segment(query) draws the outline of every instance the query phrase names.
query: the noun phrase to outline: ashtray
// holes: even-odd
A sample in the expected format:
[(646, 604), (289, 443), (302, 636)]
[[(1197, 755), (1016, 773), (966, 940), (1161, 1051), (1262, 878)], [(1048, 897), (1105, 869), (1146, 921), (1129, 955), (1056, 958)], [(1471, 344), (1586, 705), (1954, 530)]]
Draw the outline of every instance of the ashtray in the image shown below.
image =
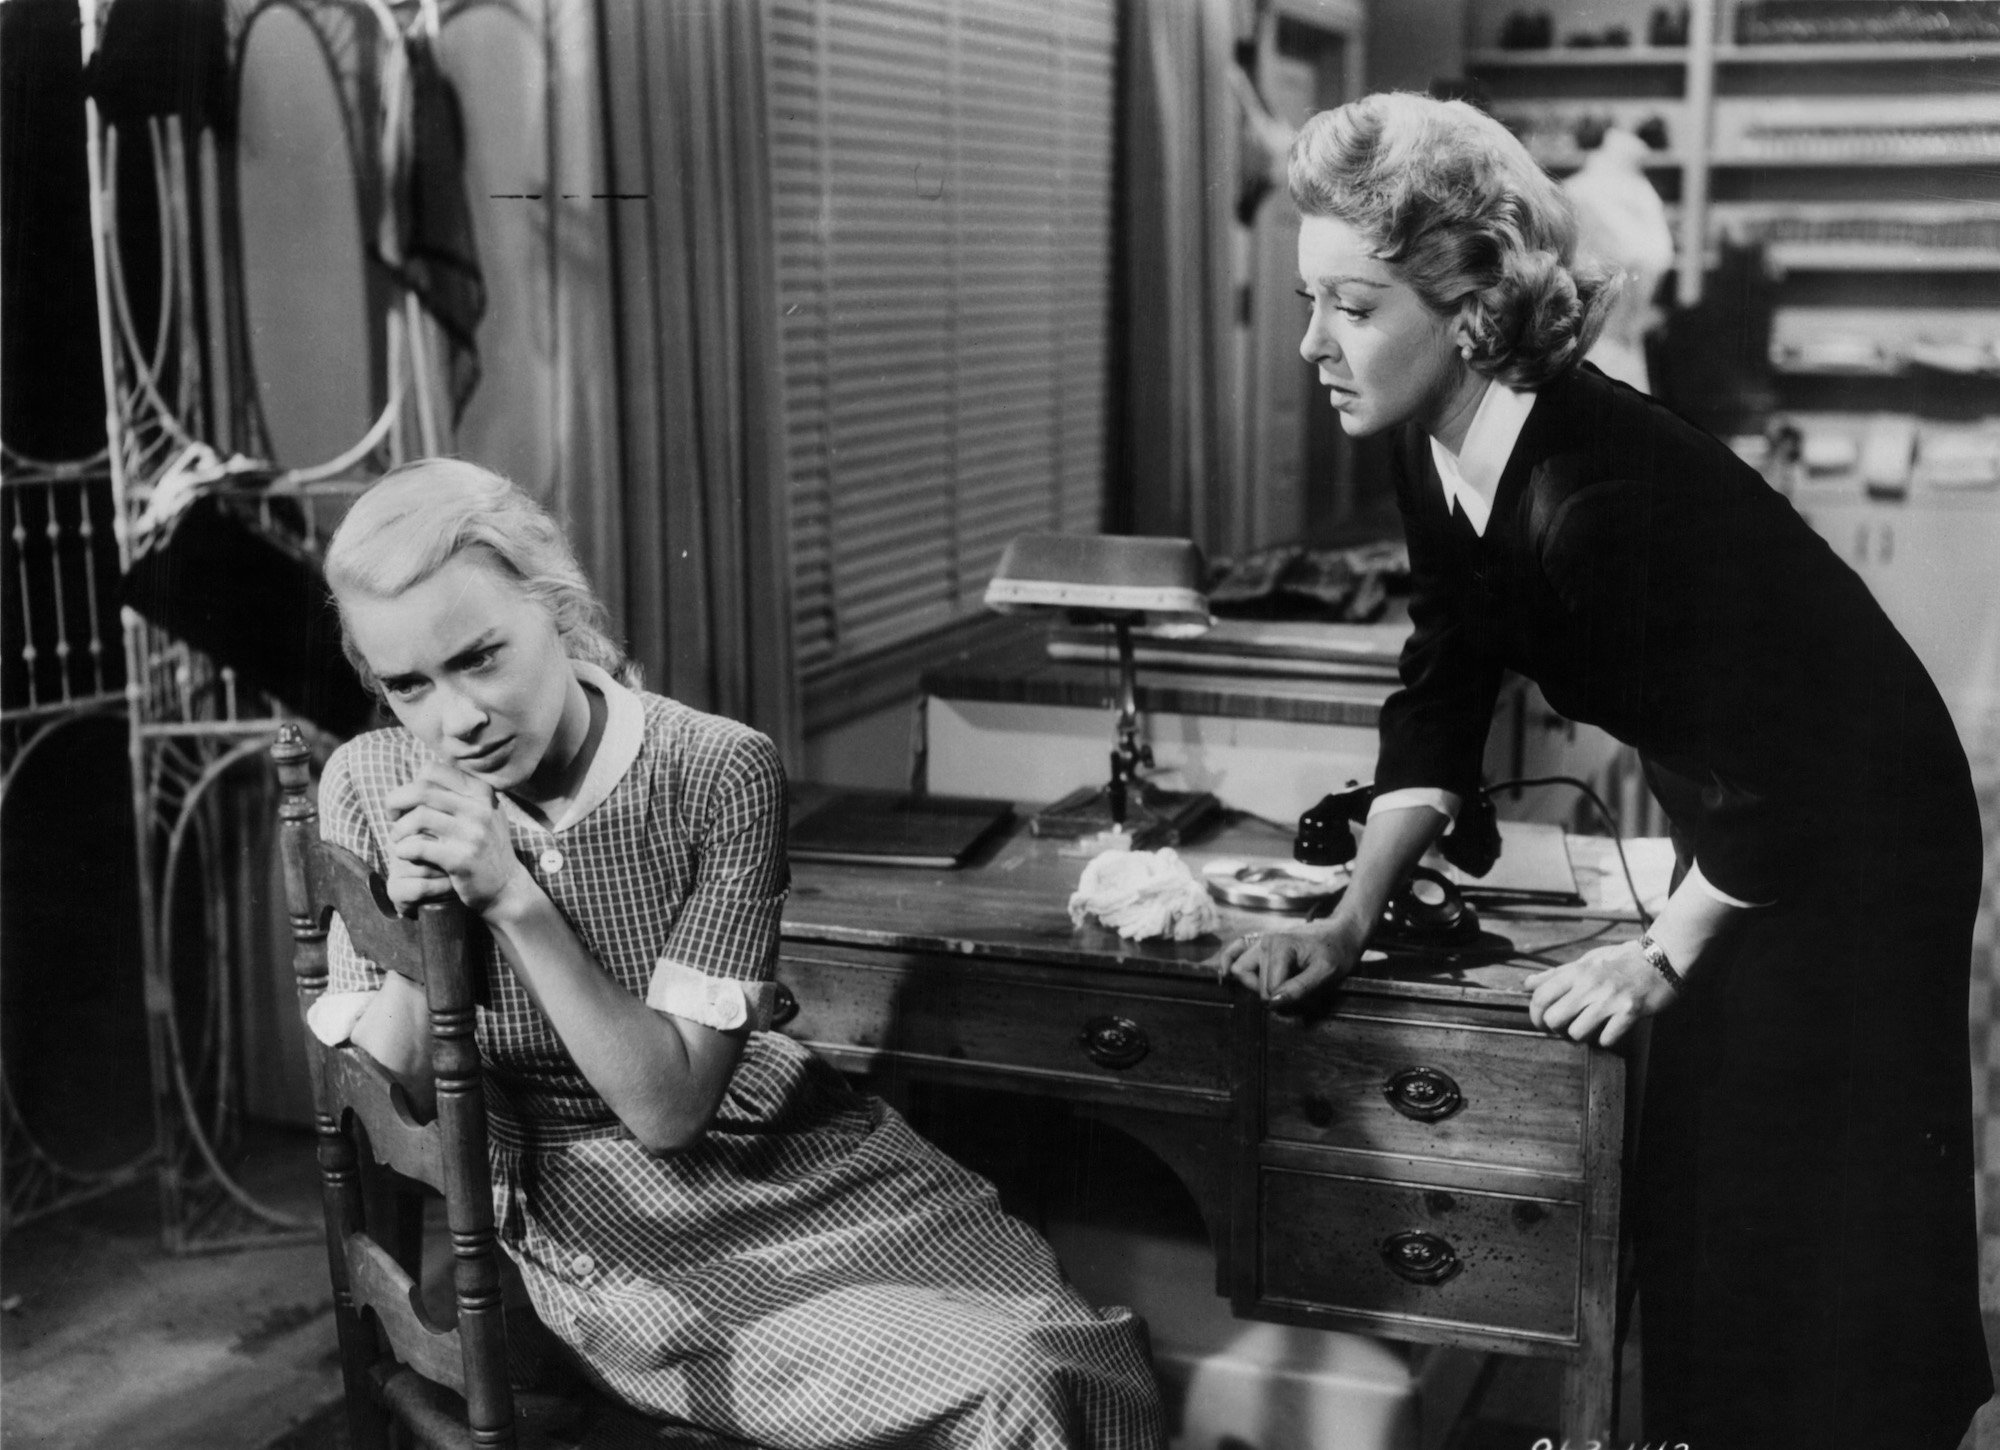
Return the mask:
[(1213, 898), (1230, 905), (1257, 910), (1304, 914), (1346, 885), (1350, 874), (1346, 865), (1329, 867), (1313, 866), (1282, 857), (1219, 857), (1206, 862), (1201, 869), (1205, 884)]

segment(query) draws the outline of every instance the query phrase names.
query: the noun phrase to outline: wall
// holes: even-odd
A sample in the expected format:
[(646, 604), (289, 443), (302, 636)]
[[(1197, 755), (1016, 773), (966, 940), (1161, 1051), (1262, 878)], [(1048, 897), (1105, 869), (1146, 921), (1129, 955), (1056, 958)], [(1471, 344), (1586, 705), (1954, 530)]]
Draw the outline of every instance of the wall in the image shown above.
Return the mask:
[(899, 701), (878, 711), (818, 732), (807, 739), (805, 749), (805, 777), (814, 781), (851, 787), (903, 789), (910, 785), (913, 756), (921, 727), (915, 702)]
[(1389, 89), (1425, 90), (1433, 78), (1458, 76), (1462, 70), (1467, 0), (1371, 0), (1365, 74), (1369, 91)]

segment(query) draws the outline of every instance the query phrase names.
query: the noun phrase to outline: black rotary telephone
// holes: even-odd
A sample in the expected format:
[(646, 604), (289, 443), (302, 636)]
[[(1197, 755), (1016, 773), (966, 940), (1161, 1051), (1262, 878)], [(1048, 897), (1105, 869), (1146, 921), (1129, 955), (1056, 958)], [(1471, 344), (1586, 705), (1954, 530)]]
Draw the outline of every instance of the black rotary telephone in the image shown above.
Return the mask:
[[(1420, 866), (1386, 904), (1369, 944), (1385, 949), (1431, 947), (1465, 941), (1479, 934), (1478, 916), (1455, 884), (1434, 870)], [(1376, 789), (1350, 782), (1347, 790), (1328, 795), (1299, 818), (1293, 856), (1302, 863), (1318, 866), (1342, 865), (1354, 859), (1357, 848), (1352, 826), (1365, 822)], [(1483, 876), (1499, 857), (1500, 843), (1496, 812), (1484, 791), (1475, 793), (1460, 811), (1452, 829), (1439, 841), (1439, 850), (1450, 864), (1474, 876)], [(1315, 905), (1308, 919), (1329, 913), (1339, 900), (1344, 888)]]

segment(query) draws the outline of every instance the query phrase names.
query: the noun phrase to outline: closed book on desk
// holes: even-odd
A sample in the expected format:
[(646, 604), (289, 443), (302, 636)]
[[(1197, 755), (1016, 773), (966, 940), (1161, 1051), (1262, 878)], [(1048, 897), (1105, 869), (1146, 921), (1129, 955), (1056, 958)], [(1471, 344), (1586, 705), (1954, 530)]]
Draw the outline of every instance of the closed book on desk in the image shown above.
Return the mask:
[(987, 839), (1007, 824), (1013, 813), (1012, 803), (992, 799), (843, 789), (808, 807), (790, 824), (788, 853), (793, 860), (838, 862), (951, 869), (962, 864)]
[(1447, 873), (1467, 895), (1492, 904), (1578, 906), (1585, 904), (1569, 854), (1567, 835), (1559, 825), (1501, 820), (1498, 824), (1502, 844), (1499, 857), (1485, 876), (1476, 877), (1452, 867)]

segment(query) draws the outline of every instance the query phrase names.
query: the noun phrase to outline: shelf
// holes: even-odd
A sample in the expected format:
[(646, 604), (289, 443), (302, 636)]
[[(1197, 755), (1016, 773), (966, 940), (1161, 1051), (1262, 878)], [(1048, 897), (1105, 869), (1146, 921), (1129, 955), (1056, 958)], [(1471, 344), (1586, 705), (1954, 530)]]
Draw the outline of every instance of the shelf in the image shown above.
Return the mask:
[(1735, 95), (1717, 98), (1712, 113), (1710, 165), (1720, 167), (1860, 168), (1990, 166), (2000, 162), (2000, 97), (1974, 91), (1948, 95), (1934, 90), (1905, 95), (1747, 97)]
[(1713, 153), (1709, 163), (1712, 169), (1899, 168), (1918, 166), (1930, 168), (1985, 167), (2000, 166), (2000, 147), (1985, 151), (1936, 150), (1895, 153), (1887, 150), (1865, 153), (1843, 153), (1803, 155), (1774, 155), (1751, 153)]
[[(1650, 113), (1665, 120), (1671, 150), (1645, 156), (1642, 165), (1668, 203), (1679, 253), (1676, 298), (1683, 307), (1699, 300), (1705, 275), (1700, 259), (1716, 256), (1723, 237), (1759, 241), (1774, 272), (1799, 274), (1787, 296), (1876, 295), (1893, 275), (1930, 276), (1929, 287), (1993, 295), (1992, 278), (2000, 272), (2000, 205), (1977, 180), (2000, 166), (2000, 37), (1812, 40), (1781, 30), (1759, 40), (1736, 40), (1739, 4), (1726, 0), (1691, 0), (1689, 44), (1504, 49), (1490, 44), (1468, 44), (1466, 69), (1487, 79), (1495, 113), (1516, 131), (1536, 161), (1559, 178), (1579, 167), (1586, 155), (1573, 146), (1577, 122), (1606, 116), (1629, 129)], [(1609, 19), (1645, 30), (1639, 0), (1560, 0), (1552, 21), (1557, 36)], [(1494, 36), (1504, 8), (1498, 0), (1473, 0), (1467, 35)], [(1879, 372), (1830, 370), (1829, 378), (1892, 380), (1910, 375), (1885, 358)], [(1969, 384), (1991, 386), (1995, 375), (1987, 370)], [(1952, 386), (1959, 375), (1925, 371)]]
[[(1662, 125), (1670, 143), (1680, 139), (1686, 126), (1685, 102), (1677, 97), (1602, 96), (1553, 99), (1496, 99), (1491, 107), (1494, 117), (1513, 131), (1539, 164), (1556, 172), (1580, 167), (1589, 153), (1577, 147), (1575, 140), (1579, 127), (1589, 121), (1614, 124), (1637, 133), (1650, 124)], [(1687, 159), (1675, 144), (1665, 150), (1647, 151), (1640, 163), (1650, 172), (1678, 172)]]
[(1883, 246), (1855, 243), (1767, 242), (1765, 253), (1768, 263), (1780, 271), (1883, 272), (1965, 272), (2000, 271), (2000, 248), (1967, 248), (1959, 249)]
[(2000, 270), (2000, 203), (1770, 202), (1729, 201), (1712, 205), (1709, 216), (1710, 239), (1762, 244), (1767, 261), (1779, 270), (1817, 272), (1935, 272), (1964, 273)]
[[(1576, 150), (1557, 153), (1545, 151), (1531, 146), (1529, 150), (1533, 159), (1546, 170), (1561, 175), (1573, 172), (1581, 167), (1585, 158), (1589, 153)], [(1644, 169), (1650, 172), (1677, 172), (1685, 165), (1684, 160), (1670, 153), (1652, 153), (1642, 163)]]
[(1937, 59), (1964, 60), (2000, 58), (2000, 40), (1983, 41), (1926, 41), (1863, 43), (1836, 42), (1816, 43), (1719, 44), (1715, 51), (1716, 63), (1730, 65), (1800, 65), (1823, 64), (1848, 65), (1899, 64)]
[[(2000, 58), (2000, 40), (1989, 41), (1849, 43), (1719, 44), (1713, 53), (1717, 64), (1735, 66), (1778, 65), (1898, 65), (1935, 60), (1968, 61)], [(1638, 67), (1679, 68), (1687, 63), (1689, 51), (1682, 47), (1588, 47), (1523, 50), (1481, 47), (1466, 54), (1466, 65), (1484, 69), (1538, 69)]]
[(1465, 63), (1469, 66), (1483, 68), (1647, 67), (1678, 68), (1686, 63), (1688, 52), (1684, 47), (1592, 47), (1529, 49), (1481, 48), (1468, 53)]
[(1950, 375), (1991, 376), (2000, 368), (2000, 355), (1993, 349), (2000, 336), (2000, 308), (1969, 306), (1778, 306), (1772, 313), (1769, 349), (1773, 364), (1782, 370), (1819, 374), (1893, 374), (1924, 364), (1925, 360), (1965, 354), (1966, 361), (1953, 365), (1929, 365), (1931, 371)]

